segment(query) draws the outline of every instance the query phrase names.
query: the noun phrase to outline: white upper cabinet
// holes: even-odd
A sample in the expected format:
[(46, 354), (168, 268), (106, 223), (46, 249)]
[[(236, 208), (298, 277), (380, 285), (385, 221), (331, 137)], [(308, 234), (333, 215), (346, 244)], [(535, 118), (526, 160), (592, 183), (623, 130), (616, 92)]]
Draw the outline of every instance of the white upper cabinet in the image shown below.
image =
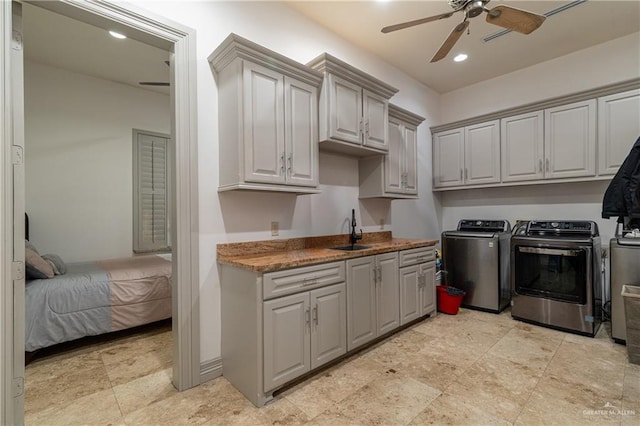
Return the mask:
[(501, 150), (502, 182), (512, 182), (542, 179), (544, 175), (543, 163), (544, 159), (544, 128), (543, 123), (544, 117), (543, 110), (527, 113), (501, 119)]
[(288, 183), (295, 185), (316, 187), (318, 183), (317, 102), (317, 89), (313, 86), (286, 76), (284, 80), (285, 100), (285, 134), (286, 172), (285, 176)]
[(388, 101), (398, 90), (383, 82), (326, 53), (310, 61), (307, 65), (324, 74), (324, 80), (320, 94), (319, 113), (319, 135), (321, 148), (357, 156), (363, 156), (388, 152)]
[(598, 152), (599, 156), (598, 169), (598, 175), (614, 175), (630, 151), (635, 141), (640, 135), (640, 89), (636, 89), (598, 98)]
[(495, 183), (500, 181), (500, 134), (499, 121), (496, 120), (488, 122), (465, 127), (464, 146), (465, 146), (464, 165), (464, 179), (466, 184), (474, 184)]
[(318, 179), (318, 94), (322, 79), (322, 74), (232, 33), (208, 58), (215, 71), (218, 88), (219, 116), (219, 191), (242, 189), (303, 193), (317, 193)]
[(546, 178), (562, 178), (595, 176), (596, 166), (596, 101), (592, 100), (574, 103), (545, 110), (545, 154), (544, 169)]
[[(431, 128), (433, 145), (434, 190), (460, 189), (468, 186), (481, 187), (587, 181), (608, 179), (617, 172), (640, 134), (640, 89), (636, 80), (594, 89), (565, 97), (560, 97)], [(499, 120), (499, 132), (495, 121), (487, 121), (494, 118)]]
[(363, 88), (363, 113), (364, 135), (363, 146), (384, 151), (388, 151), (388, 132), (387, 128), (388, 112), (388, 98)]
[(281, 74), (256, 64), (243, 62), (243, 78), (244, 98), (242, 102), (244, 118), (244, 180), (248, 182), (278, 183), (285, 183), (285, 174), (282, 168), (285, 150), (284, 119), (284, 81)]
[(433, 134), (433, 171), (434, 187), (441, 187), (458, 186), (463, 184), (464, 180), (464, 128), (460, 128)]
[(361, 126), (363, 106), (362, 108), (362, 88), (359, 86), (337, 76), (333, 75), (327, 75), (327, 81), (328, 89), (330, 92), (327, 97), (329, 103), (329, 111), (335, 111), (335, 114), (328, 119), (329, 131), (328, 136), (323, 133), (323, 139), (329, 137), (338, 139), (355, 144), (361, 144), (362, 132)]
[(424, 121), (424, 118), (391, 104), (389, 106), (388, 135), (389, 149), (387, 155), (373, 156), (361, 158), (359, 164), (360, 186), (360, 198), (416, 198), (418, 194), (417, 161), (417, 126)]
[(434, 187), (458, 186), (468, 184), (483, 184), (500, 182), (500, 132), (498, 119), (487, 122), (433, 134), (434, 171)]
[(501, 119), (502, 182), (515, 182), (546, 179), (587, 177), (595, 175), (595, 149), (596, 145), (595, 100), (591, 100), (547, 109), (543, 111), (535, 111)]

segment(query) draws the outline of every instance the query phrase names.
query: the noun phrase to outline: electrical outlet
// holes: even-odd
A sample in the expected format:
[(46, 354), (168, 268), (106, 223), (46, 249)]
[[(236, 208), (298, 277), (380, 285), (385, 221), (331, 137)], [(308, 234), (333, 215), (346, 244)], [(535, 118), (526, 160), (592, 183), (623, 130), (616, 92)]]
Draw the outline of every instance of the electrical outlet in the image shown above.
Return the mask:
[(278, 236), (279, 234), (279, 222), (275, 221), (272, 221), (271, 224), (271, 235), (274, 236)]
[(384, 228), (385, 223), (384, 218), (381, 218), (380, 221), (380, 229), (383, 230)]

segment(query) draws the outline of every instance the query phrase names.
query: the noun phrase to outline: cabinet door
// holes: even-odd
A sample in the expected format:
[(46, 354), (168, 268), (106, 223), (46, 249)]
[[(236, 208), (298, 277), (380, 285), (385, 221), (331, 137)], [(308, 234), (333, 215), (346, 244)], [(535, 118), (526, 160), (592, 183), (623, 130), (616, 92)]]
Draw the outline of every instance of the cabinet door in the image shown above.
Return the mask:
[(399, 288), (398, 265), (398, 252), (376, 255), (376, 263), (377, 273), (373, 276), (377, 279), (376, 288), (377, 320), (377, 335), (379, 336), (395, 329), (400, 326), (399, 311)]
[(465, 148), (464, 153), (464, 179), (466, 184), (483, 184), (500, 182), (500, 144), (499, 121), (496, 120), (465, 127), (464, 144)]
[(244, 148), (244, 179), (248, 182), (275, 183), (280, 184), (285, 183), (285, 156), (283, 108), (284, 100), (284, 80), (282, 75), (267, 68), (244, 61), (243, 68)]
[(629, 91), (599, 98), (598, 103), (598, 142), (599, 153), (598, 175), (614, 175), (630, 151), (635, 141), (640, 134), (640, 89)]
[(389, 150), (388, 137), (388, 100), (381, 96), (364, 89), (362, 90), (363, 101), (364, 145), (373, 148), (385, 151)]
[(435, 262), (431, 262), (420, 265), (421, 286), (420, 293), (420, 310), (421, 316), (424, 315), (429, 314), (436, 311), (436, 299), (435, 276)]
[(306, 292), (264, 302), (263, 306), (264, 372), (264, 391), (266, 392), (279, 386), (293, 379), (310, 370), (310, 314), (309, 293)]
[(330, 74), (328, 77), (329, 93), (329, 137), (350, 143), (362, 145), (362, 131), (361, 127), (362, 115), (362, 89), (361, 87), (334, 75)]
[(346, 353), (347, 347), (346, 331), (347, 327), (346, 312), (346, 285), (342, 283), (310, 291), (310, 299), (312, 316), (311, 335), (311, 368), (313, 369)]
[(404, 193), (414, 195), (418, 195), (417, 158), (417, 129), (412, 126), (405, 126), (404, 131)]
[(463, 185), (464, 145), (464, 128), (460, 128), (439, 133), (433, 135), (433, 140), (434, 160), (433, 171), (434, 187), (445, 187)]
[(374, 278), (373, 274), (375, 262), (375, 258), (372, 256), (346, 260), (347, 276), (347, 349), (351, 350), (375, 338), (377, 329), (376, 318), (376, 299)]
[(545, 110), (545, 178), (560, 178), (594, 176), (596, 160), (596, 105), (595, 100), (588, 100)]
[(404, 140), (404, 127), (402, 123), (394, 118), (389, 118), (388, 132), (389, 146), (388, 153), (384, 159), (385, 169), (385, 191), (393, 193), (403, 193), (403, 160), (404, 154), (403, 150)]
[(419, 317), (420, 315), (420, 307), (421, 303), (420, 298), (420, 265), (407, 266), (409, 267), (400, 268), (399, 273), (400, 295), (400, 323), (403, 325)]
[(285, 127), (286, 177), (287, 183), (299, 186), (318, 186), (318, 138), (317, 109), (318, 101), (316, 87), (285, 77), (284, 83), (285, 103)]
[(501, 119), (501, 150), (502, 182), (508, 182), (523, 181), (543, 179), (544, 175), (543, 167), (544, 157), (544, 141), (543, 110)]

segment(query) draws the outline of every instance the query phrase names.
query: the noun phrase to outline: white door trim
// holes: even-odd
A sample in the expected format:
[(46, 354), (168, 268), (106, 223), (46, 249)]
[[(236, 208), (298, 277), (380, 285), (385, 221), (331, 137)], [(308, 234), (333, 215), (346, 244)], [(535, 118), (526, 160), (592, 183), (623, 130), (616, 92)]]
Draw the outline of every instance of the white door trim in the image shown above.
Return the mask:
[[(175, 220), (172, 238), (174, 243), (173, 270), (173, 384), (180, 391), (200, 384), (200, 345), (198, 223), (196, 75), (196, 60), (195, 31), (162, 17), (150, 13), (130, 4), (114, 4), (99, 0), (63, 0), (55, 2), (37, 2), (36, 5), (94, 24), (98, 21), (114, 23), (134, 31), (142, 40), (164, 46), (172, 51), (171, 72), (172, 139), (175, 143), (175, 188), (171, 189), (175, 197), (173, 216)], [(13, 254), (13, 188), (9, 173), (11, 169), (11, 147), (13, 139), (12, 116), (12, 72), (10, 68), (12, 22), (12, 2), (1, 1), (0, 8), (0, 162), (2, 169), (0, 176), (0, 276), (2, 280), (0, 291), (0, 353), (1, 357), (0, 382), (1, 424), (12, 424), (23, 416), (15, 412), (12, 405), (12, 370), (14, 355), (13, 289), (11, 285)]]

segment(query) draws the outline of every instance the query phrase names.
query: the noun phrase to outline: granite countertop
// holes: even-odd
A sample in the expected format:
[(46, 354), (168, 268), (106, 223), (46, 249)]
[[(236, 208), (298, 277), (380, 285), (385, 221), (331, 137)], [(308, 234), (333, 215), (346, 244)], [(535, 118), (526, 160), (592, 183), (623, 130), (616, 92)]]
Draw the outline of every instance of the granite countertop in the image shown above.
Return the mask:
[(258, 272), (267, 272), (295, 267), (348, 259), (383, 253), (423, 247), (434, 246), (439, 240), (393, 238), (391, 232), (383, 232), (365, 233), (357, 244), (371, 246), (368, 248), (355, 251), (345, 251), (332, 249), (329, 247), (349, 245), (349, 235), (339, 235), (272, 240), (219, 244), (217, 246), (217, 262), (227, 264)]

